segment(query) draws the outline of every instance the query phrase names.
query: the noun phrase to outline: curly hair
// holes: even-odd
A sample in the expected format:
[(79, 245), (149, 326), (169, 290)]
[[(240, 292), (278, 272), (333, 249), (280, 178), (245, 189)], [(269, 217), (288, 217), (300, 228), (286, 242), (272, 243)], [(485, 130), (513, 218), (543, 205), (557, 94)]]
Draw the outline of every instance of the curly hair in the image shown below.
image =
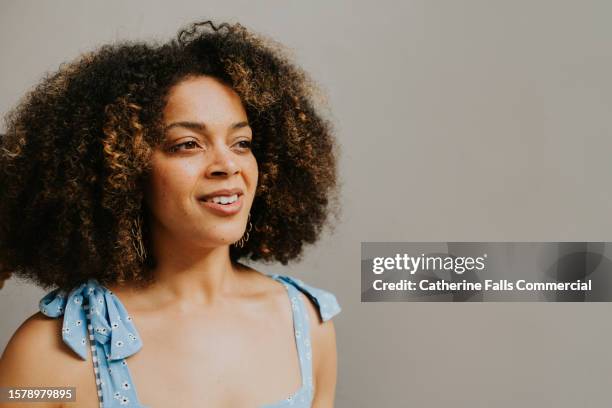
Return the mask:
[[(47, 75), (5, 118), (7, 131), (0, 141), (0, 268), (41, 286), (69, 289), (92, 277), (103, 284), (131, 283), (146, 284), (152, 282), (155, 261), (150, 254), (144, 261), (137, 254), (132, 229), (135, 219), (146, 210), (143, 198), (152, 150), (162, 142), (162, 113), (170, 88), (190, 76), (201, 75), (214, 77), (230, 86), (241, 98), (254, 134), (253, 149), (259, 168), (259, 181), (251, 212), (252, 228), (250, 238), (242, 248), (230, 246), (230, 258), (235, 262), (242, 258), (287, 263), (302, 256), (304, 244), (316, 242), (331, 215), (338, 215), (337, 147), (330, 123), (315, 106), (313, 83), (301, 69), (294, 65), (275, 43), (251, 32), (239, 24), (215, 24), (208, 21), (194, 24), (180, 31), (177, 38), (161, 44), (125, 41), (102, 46), (70, 63), (61, 65), (57, 72)], [(151, 245), (145, 232), (145, 246)]]

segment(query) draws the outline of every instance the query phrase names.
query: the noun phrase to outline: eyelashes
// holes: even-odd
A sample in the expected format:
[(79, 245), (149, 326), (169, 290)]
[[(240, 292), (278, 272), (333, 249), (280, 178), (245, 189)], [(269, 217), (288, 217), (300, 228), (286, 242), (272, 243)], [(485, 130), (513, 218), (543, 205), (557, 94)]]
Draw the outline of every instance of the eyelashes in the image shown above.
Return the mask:
[(244, 140), (237, 143), (238, 144), (245, 144), (241, 146), (241, 147), (245, 149), (251, 149), (252, 147), (252, 142), (247, 140)]
[[(170, 152), (175, 153), (180, 151), (184, 151), (195, 150), (199, 146), (197, 142), (192, 140), (193, 141), (187, 141), (173, 146), (168, 149)], [(252, 147), (252, 142), (247, 140), (242, 140), (235, 144), (242, 150), (250, 150)]]
[(178, 151), (187, 150), (194, 150), (192, 149), (183, 149), (180, 147), (189, 146), (197, 146), (197, 143), (194, 141), (186, 141), (188, 142), (181, 143), (171, 147), (169, 149), (170, 152), (174, 153)]

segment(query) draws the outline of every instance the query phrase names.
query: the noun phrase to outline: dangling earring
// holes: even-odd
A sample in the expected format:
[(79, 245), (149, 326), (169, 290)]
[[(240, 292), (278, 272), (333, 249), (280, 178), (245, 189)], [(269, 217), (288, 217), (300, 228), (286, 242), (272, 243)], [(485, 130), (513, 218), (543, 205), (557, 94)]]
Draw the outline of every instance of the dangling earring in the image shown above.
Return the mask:
[(249, 233), (252, 229), (252, 224), (250, 220), (251, 218), (251, 214), (249, 211), (248, 218), (248, 223), (246, 231), (239, 241), (233, 244), (239, 248), (243, 248), (244, 244), (248, 241), (249, 237)]
[(143, 241), (142, 234), (142, 217), (140, 213), (132, 222), (133, 225), (131, 229), (132, 237), (132, 242), (136, 252), (141, 262), (144, 262), (146, 257), (146, 253)]

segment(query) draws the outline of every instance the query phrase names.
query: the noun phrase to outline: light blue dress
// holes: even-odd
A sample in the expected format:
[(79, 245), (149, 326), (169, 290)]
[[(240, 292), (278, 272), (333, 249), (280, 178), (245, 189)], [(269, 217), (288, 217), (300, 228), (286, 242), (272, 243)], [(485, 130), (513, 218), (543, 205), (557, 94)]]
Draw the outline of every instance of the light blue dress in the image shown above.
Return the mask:
[[(84, 360), (88, 359), (87, 347), (90, 347), (101, 408), (150, 408), (140, 404), (137, 394), (127, 363), (127, 358), (140, 350), (143, 344), (129, 313), (114, 294), (95, 280), (92, 279), (67, 293), (57, 289), (50, 292), (41, 299), (39, 306), (42, 313), (50, 317), (57, 318), (63, 315), (62, 339), (69, 347)], [(303, 408), (311, 407), (313, 392), (311, 348), (308, 316), (306, 306), (299, 295), (299, 290), (314, 302), (322, 321), (327, 321), (341, 311), (335, 296), (330, 292), (307, 285), (299, 279), (285, 275), (267, 274), (272, 278), (282, 283), (287, 290), (292, 305), (294, 333), (299, 359), (302, 382), (301, 389), (283, 400), (262, 408), (282, 408), (286, 407)]]

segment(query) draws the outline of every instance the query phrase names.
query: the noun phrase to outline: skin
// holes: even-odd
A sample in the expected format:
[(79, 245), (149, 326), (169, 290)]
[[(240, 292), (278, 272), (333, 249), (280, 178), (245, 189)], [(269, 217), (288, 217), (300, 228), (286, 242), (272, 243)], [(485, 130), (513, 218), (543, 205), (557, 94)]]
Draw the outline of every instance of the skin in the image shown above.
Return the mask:
[[(279, 402), (302, 387), (298, 356), (295, 344), (291, 307), (286, 290), (280, 283), (253, 269), (230, 261), (228, 245), (242, 238), (257, 185), (258, 169), (256, 159), (248, 146), (253, 137), (243, 105), (235, 91), (212, 77), (198, 76), (185, 79), (171, 89), (163, 115), (167, 130), (165, 143), (155, 149), (152, 158), (152, 170), (145, 196), (149, 214), (154, 255), (157, 262), (155, 283), (143, 290), (124, 285), (109, 287), (119, 298), (131, 315), (144, 344), (143, 349), (126, 360), (141, 403), (150, 407), (198, 407), (204, 401), (210, 407), (250, 407)], [(10, 340), (0, 361), (0, 385), (21, 386), (77, 386), (77, 404), (37, 403), (38, 407), (99, 407), (91, 359), (85, 363), (61, 342), (61, 319), (50, 319), (38, 312), (24, 322)], [(322, 323), (315, 307), (304, 295), (300, 294), (307, 307), (311, 329), (315, 392), (313, 408), (333, 407), (336, 378), (336, 355), (335, 332), (332, 321)], [(213, 213), (198, 202), (198, 197), (223, 188), (241, 188), (243, 204), (239, 213), (230, 216)], [(206, 126), (177, 125), (182, 122), (199, 123)], [(7, 403), (0, 403), (0, 408), (14, 406)]]

